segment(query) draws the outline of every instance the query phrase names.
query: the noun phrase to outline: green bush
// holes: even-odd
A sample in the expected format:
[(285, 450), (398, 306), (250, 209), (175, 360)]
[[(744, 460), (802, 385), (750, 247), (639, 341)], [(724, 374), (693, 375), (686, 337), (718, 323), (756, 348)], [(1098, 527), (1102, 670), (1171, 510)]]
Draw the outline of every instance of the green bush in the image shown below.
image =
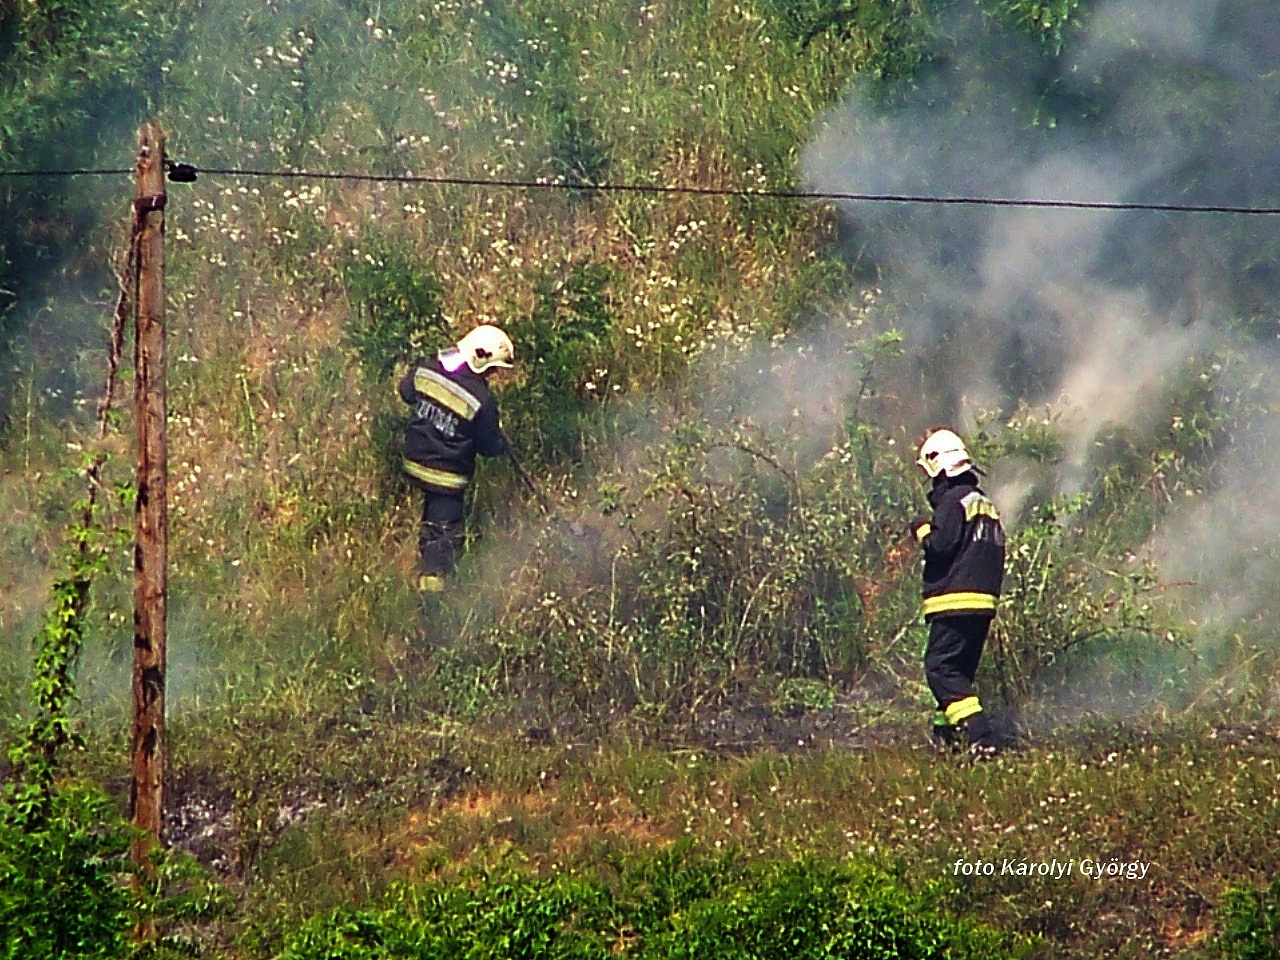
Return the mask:
[(598, 405), (603, 385), (593, 384), (593, 370), (611, 364), (611, 333), (615, 318), (610, 289), (614, 271), (606, 264), (588, 263), (574, 267), (564, 278), (544, 273), (534, 280), (534, 305), (527, 318), (517, 321), (517, 360), (522, 376), (519, 383), (503, 393), (503, 415), (518, 425), (522, 449), (533, 449), (544, 459), (577, 458), (583, 453), (580, 430), (583, 418)]
[(356, 911), (347, 908), (311, 921), (288, 940), (281, 960), (440, 960), (444, 958), (600, 958), (623, 956), (652, 960), (684, 958), (707, 960), (809, 960), (964, 958), (997, 958), (1017, 955), (1024, 941), (946, 917), (939, 909), (939, 890), (916, 893), (892, 875), (871, 867), (809, 860), (746, 865), (732, 856), (709, 860), (679, 846), (643, 865), (636, 864), (611, 881), (586, 877), (492, 876), (476, 881), (397, 888), (380, 907)]
[[(12, 807), (0, 803), (0, 960), (122, 960), (133, 957), (189, 956), (196, 927), (224, 913), (230, 897), (197, 862), (179, 852), (155, 852), (153, 877), (142, 878), (130, 852), (138, 833), (120, 814), (117, 801), (96, 787), (75, 784), (62, 788), (51, 799), (48, 816), (36, 825), (25, 823)], [(137, 938), (134, 932), (149, 924), (155, 928), (155, 937)]]
[(1069, 33), (1080, 29), (1085, 12), (1083, 0), (997, 0), (992, 6), (996, 15), (1023, 31), (1035, 37), (1047, 48), (1056, 54), (1060, 51)]
[(1216, 954), (1228, 960), (1269, 960), (1280, 955), (1280, 879), (1275, 879), (1267, 888), (1234, 888), (1228, 892), (1221, 906), (1220, 931), (1214, 941)]
[(446, 328), (442, 312), (443, 288), (434, 275), (410, 251), (390, 240), (376, 237), (364, 241), (359, 249), (352, 251), (343, 271), (343, 279), (351, 310), (344, 332), (345, 343), (356, 351), (368, 383), (380, 384), (390, 377), (398, 364), (418, 358), (431, 346), (442, 347)]
[[(555, 709), (589, 714), (642, 707), (680, 711), (742, 693), (760, 681), (792, 677), (814, 681), (809, 696), (830, 680), (867, 666), (871, 644), (915, 612), (914, 592), (903, 610), (897, 586), (905, 570), (887, 547), (886, 531), (900, 531), (908, 497), (902, 465), (863, 435), (844, 441), (806, 468), (792, 468), (797, 451), (759, 431), (703, 423), (685, 424), (651, 450), (652, 462), (632, 465), (625, 476), (601, 480), (596, 504), (579, 501), (584, 520), (553, 522), (541, 528), (521, 569), (503, 582), (507, 613), (495, 621), (468, 618), (460, 653), (477, 658), (475, 670), (499, 681), (498, 694), (516, 703), (553, 697)], [(889, 587), (877, 590), (869, 586), (881, 578)]]
[(384, 908), (358, 911), (343, 909), (311, 923), (288, 941), (281, 960), (446, 960), (451, 957), (472, 960), (502, 960), (513, 957), (545, 960), (605, 960), (612, 952), (598, 933), (576, 929), (574, 921), (578, 910), (591, 907), (601, 894), (590, 886), (564, 877), (546, 881), (514, 877), (482, 883), (475, 889), (459, 884), (396, 888)]
[(992, 633), (990, 660), (1006, 703), (1016, 709), (1044, 688), (1066, 656), (1078, 650), (1124, 640), (1139, 635), (1165, 641), (1173, 638), (1159, 626), (1159, 608), (1151, 593), (1159, 589), (1153, 570), (1141, 563), (1112, 562), (1105, 556), (1086, 557), (1088, 531), (1075, 524), (1092, 499), (1082, 495), (1072, 498), (1060, 498), (1037, 508), (1009, 538), (1004, 594)]
[(837, 866), (813, 860), (768, 864), (721, 888), (712, 896), (671, 917), (668, 926), (659, 935), (646, 939), (637, 956), (657, 960), (845, 960), (924, 960), (928, 958), (995, 958), (1013, 955), (1013, 943), (997, 933), (943, 917), (931, 895), (913, 892), (889, 874), (847, 865)]
[(926, 40), (921, 5), (911, 0), (761, 0), (760, 9), (786, 39), (802, 47), (826, 36), (839, 43), (850, 43), (860, 51), (856, 61), (859, 72), (880, 79), (908, 77), (920, 64), (925, 54)]
[(117, 815), (113, 801), (97, 791), (75, 789), (58, 793), (49, 818), (39, 829), (27, 830), (0, 816), (0, 956), (8, 960), (72, 960), (76, 958), (115, 960), (128, 955), (128, 934), (136, 918), (134, 895), (122, 879), (132, 871), (127, 857), (133, 834)]
[[(0, 3), (0, 170), (46, 170), (126, 166), (137, 125), (154, 109), (163, 84), (162, 64), (182, 46), (178, 25), (187, 21), (192, 4), (137, 0), (108, 5), (86, 0)], [(100, 218), (118, 210), (119, 194), (112, 184), (81, 182), (72, 190), (62, 178), (28, 178), (20, 189), (6, 192), (0, 226), (0, 362), (7, 373), (0, 380), (0, 429), (4, 425), (16, 396), (10, 370), (58, 276), (75, 275), (87, 290), (115, 287), (104, 266), (110, 263), (109, 244), (95, 227)], [(67, 334), (65, 327), (54, 350), (43, 336), (30, 349), (57, 369), (65, 366)], [(59, 387), (66, 387), (65, 373), (60, 373)]]

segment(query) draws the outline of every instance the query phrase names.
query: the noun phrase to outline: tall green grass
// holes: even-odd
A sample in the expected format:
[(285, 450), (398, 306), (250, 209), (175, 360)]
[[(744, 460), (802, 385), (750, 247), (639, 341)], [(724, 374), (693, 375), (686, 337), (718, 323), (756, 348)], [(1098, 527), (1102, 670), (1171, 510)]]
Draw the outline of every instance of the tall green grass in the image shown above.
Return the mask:
[[(989, 769), (930, 764), (911, 749), (930, 707), (919, 669), (918, 568), (902, 524), (925, 508), (910, 437), (887, 414), (910, 402), (897, 328), (913, 294), (886, 293), (872, 263), (848, 264), (844, 229), (830, 205), (760, 196), (718, 197), (592, 191), (607, 183), (776, 191), (795, 187), (797, 160), (816, 123), (853, 80), (876, 95), (902, 96), (932, 48), (941, 4), (896, 2), (377, 4), (321, 0), (236, 7), (64, 4), (0, 16), (0, 38), (24, 51), (4, 64), (3, 157), (36, 163), (36, 143), (58, 138), (53, 160), (131, 163), (134, 124), (153, 114), (167, 127), (171, 157), (201, 166), (540, 181), (573, 191), (201, 174), (195, 185), (170, 184), (167, 229), (171, 481), (170, 725), (175, 804), (211, 796), (227, 820), (206, 851), (244, 900), (216, 949), (248, 957), (365, 946), (431, 925), (372, 904), (396, 884), (502, 859), (531, 869), (511, 882), (532, 909), (565, 892), (537, 872), (573, 856), (581, 870), (689, 835), (774, 859), (898, 848), (911, 885), (934, 882), (957, 852), (1036, 858), (1063, 851), (1117, 855), (1137, 837), (1167, 872), (1142, 891), (977, 882), (947, 902), (1016, 930), (1044, 929), (1078, 955), (1193, 942), (1229, 876), (1256, 885), (1274, 821), (1263, 736), (1223, 753), (1197, 744), (1205, 725), (1264, 725), (1274, 721), (1276, 661), (1267, 618), (1221, 627), (1208, 645), (1192, 646), (1194, 608), (1131, 558), (1175, 501), (1213, 488), (1214, 450), (1265, 413), (1219, 389), (1229, 380), (1200, 357), (1171, 385), (1169, 430), (1106, 437), (1107, 453), (1076, 499), (1054, 500), (1042, 487), (1010, 518), (1010, 596), (981, 679), (987, 704), (1043, 750)], [(0, 683), (6, 715), (23, 715), (22, 683), (77, 485), (69, 443), (85, 447), (132, 190), (125, 177), (76, 206), (78, 234), (55, 214), (81, 194), (31, 200), (0, 240), (9, 261), (39, 242), (39, 263), (69, 263), (66, 282), (0, 287), (7, 355), (0, 471), (0, 633), (12, 670)], [(417, 498), (398, 478), (398, 372), (481, 320), (503, 324), (516, 340), (518, 370), (500, 387), (506, 426), (550, 506), (548, 517), (503, 462), (482, 464), (466, 555), (448, 599), (425, 613), (411, 589)], [(122, 793), (128, 709), (130, 556), (121, 548), (95, 582), (79, 676), (85, 749), (67, 769)], [(676, 930), (719, 948), (783, 910), (798, 884), (845, 890), (843, 866), (737, 874), (650, 939), (678, 952)], [(1063, 453), (1055, 415), (1021, 409), (986, 421), (972, 440), (984, 464), (1018, 461), (1046, 475)], [(1086, 12), (1080, 4), (1000, 3), (982, 9), (1033, 35), (1048, 63)], [(68, 133), (94, 107), (84, 84), (107, 76), (131, 80), (98, 145)], [(412, 897), (458, 897), (458, 917), (488, 924), (491, 888), (413, 886)], [(112, 484), (129, 481), (128, 414), (108, 442)], [(1125, 741), (1136, 704), (1136, 724), (1194, 734), (1191, 745)], [(1140, 907), (1164, 911), (1181, 932), (1138, 927)], [(582, 879), (569, 892), (595, 904), (613, 890)], [(705, 743), (760, 754), (740, 761), (704, 755)], [(1222, 844), (1177, 827), (1207, 817)], [(926, 907), (892, 887), (895, 917)], [(126, 531), (130, 510), (114, 502), (107, 523)], [(1263, 321), (1243, 323), (1242, 342), (1265, 337)]]

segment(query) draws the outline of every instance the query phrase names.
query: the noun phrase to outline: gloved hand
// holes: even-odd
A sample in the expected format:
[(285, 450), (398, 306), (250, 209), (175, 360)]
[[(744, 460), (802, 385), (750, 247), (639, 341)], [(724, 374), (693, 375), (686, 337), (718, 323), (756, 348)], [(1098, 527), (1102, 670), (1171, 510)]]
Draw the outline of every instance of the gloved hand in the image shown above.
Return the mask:
[(931, 524), (929, 520), (922, 518), (916, 518), (911, 521), (909, 525), (909, 529), (912, 535), (918, 542), (923, 540), (926, 535), (930, 532)]

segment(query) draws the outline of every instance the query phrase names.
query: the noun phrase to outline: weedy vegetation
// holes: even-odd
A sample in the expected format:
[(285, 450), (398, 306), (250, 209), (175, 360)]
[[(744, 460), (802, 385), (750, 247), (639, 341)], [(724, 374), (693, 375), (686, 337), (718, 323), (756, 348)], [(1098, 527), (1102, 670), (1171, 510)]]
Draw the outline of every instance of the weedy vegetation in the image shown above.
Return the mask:
[[(0, 956), (380, 960), (426, 957), (1263, 957), (1277, 950), (1277, 677), (1272, 595), (1215, 596), (1164, 575), (1147, 545), (1180, 506), (1232, 490), (1220, 456), (1250, 436), (1264, 464), (1270, 401), (1252, 352), (1275, 340), (1266, 287), (1277, 244), (1235, 226), (1241, 283), (1212, 349), (1188, 355), (1143, 428), (1103, 426), (1080, 467), (1067, 411), (1037, 393), (1037, 357), (1001, 357), (1008, 402), (979, 416), (971, 437), (979, 461), (1010, 480), (1008, 593), (978, 682), (1014, 750), (986, 765), (933, 755), (923, 744), (932, 704), (922, 681), (917, 555), (905, 523), (926, 508), (913, 454), (935, 352), (904, 334), (920, 291), (899, 288), (846, 207), (790, 197), (806, 142), (850, 92), (905, 111), (922, 72), (945, 70), (956, 54), (950, 18), (964, 5), (1044, 72), (1024, 124), (1052, 138), (1051, 113), (1101, 114), (1105, 97), (1071, 99), (1051, 79), (1102, 3), (771, 0), (661, 3), (311, 0), (232, 5), (62, 2), (0, 8), (0, 169), (128, 170), (137, 124), (154, 117), (167, 129), (171, 158), (200, 168), (196, 184), (170, 184), (166, 214), (170, 514), (168, 850), (142, 871), (127, 856), (132, 486), (128, 363), (105, 437), (94, 435), (132, 194), (128, 175), (6, 178), (0, 232), (0, 638), (10, 669), (0, 681), (8, 747), (0, 815)], [(426, 607), (411, 588), (417, 501), (398, 473), (398, 375), (478, 322), (499, 322), (515, 339), (519, 366), (499, 387), (504, 420), (537, 496), (500, 460), (481, 464), (465, 555), (451, 591)], [(1231, 77), (1177, 87), (1204, 119)], [(1142, 878), (1084, 876), (1083, 860), (1150, 865)], [(1235, 560), (1256, 584), (1278, 569), (1274, 546)], [(1006, 870), (1005, 865), (1073, 862), (1063, 877)], [(385, 179), (254, 175), (292, 170), (360, 173)], [(975, 88), (929, 108), (964, 112)], [(658, 192), (676, 184), (737, 193)]]

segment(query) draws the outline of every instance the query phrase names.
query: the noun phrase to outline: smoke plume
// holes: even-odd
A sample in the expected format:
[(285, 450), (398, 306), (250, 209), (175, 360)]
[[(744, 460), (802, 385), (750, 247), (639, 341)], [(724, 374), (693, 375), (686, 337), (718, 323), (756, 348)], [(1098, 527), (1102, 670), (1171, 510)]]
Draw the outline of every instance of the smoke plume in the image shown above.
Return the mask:
[[(970, 430), (985, 412), (1008, 416), (1021, 406), (1052, 409), (1066, 449), (1051, 484), (1058, 493), (1085, 489), (1099, 466), (1100, 440), (1117, 430), (1148, 436), (1171, 425), (1170, 390), (1191, 367), (1228, 351), (1247, 360), (1224, 367), (1223, 395), (1237, 396), (1274, 357), (1280, 223), (1274, 217), (1142, 210), (1089, 210), (973, 204), (847, 202), (840, 213), (850, 251), (873, 261), (903, 305), (897, 322), (906, 338), (915, 374), (904, 385), (902, 417), (911, 431), (943, 419)], [(801, 164), (809, 189), (844, 193), (1273, 208), (1280, 193), (1274, 123), (1280, 38), (1274, 6), (1258, 0), (1116, 0), (1095, 5), (1084, 27), (1054, 56), (965, 5), (944, 34), (952, 38), (911, 90), (886, 96), (855, 87), (819, 124)], [(1268, 426), (1222, 450), (1216, 490), (1174, 505), (1152, 545), (1171, 576), (1196, 578), (1211, 597), (1229, 584), (1233, 615), (1253, 607), (1252, 561), (1278, 533), (1261, 479), (1274, 474), (1276, 448)], [(1269, 333), (1241, 338), (1241, 324)]]

